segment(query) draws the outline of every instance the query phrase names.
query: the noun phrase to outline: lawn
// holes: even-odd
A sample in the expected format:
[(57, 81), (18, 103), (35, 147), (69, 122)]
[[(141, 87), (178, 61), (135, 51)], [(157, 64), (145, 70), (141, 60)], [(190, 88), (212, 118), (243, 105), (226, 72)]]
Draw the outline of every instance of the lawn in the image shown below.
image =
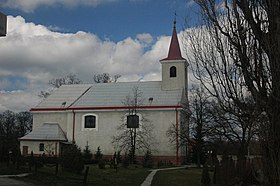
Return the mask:
[[(103, 186), (107, 185), (122, 186), (139, 186), (145, 179), (150, 172), (146, 169), (145, 169), (140, 166), (131, 165), (127, 168), (120, 167), (117, 172), (113, 169), (106, 167), (106, 169), (99, 169), (97, 165), (89, 165), (89, 170), (88, 179), (87, 185), (98, 185)], [(82, 185), (83, 181), (84, 175), (80, 175), (67, 172), (59, 170), (57, 177), (54, 175), (55, 167), (46, 167), (40, 168), (37, 173), (23, 178), (17, 178), (26, 182), (32, 183), (36, 185), (52, 185), (61, 186), (68, 185), (66, 186), (77, 185)]]
[(152, 182), (152, 186), (200, 186), (201, 184), (201, 177), (202, 169), (194, 168), (190, 168), (188, 169), (166, 170), (162, 171), (158, 171), (154, 177), (153, 181)]
[(95, 167), (95, 171), (90, 171), (89, 174), (89, 182), (94, 183), (102, 184), (107, 185), (120, 185), (139, 186), (143, 182), (150, 172), (146, 169), (142, 168), (142, 166), (135, 167), (134, 165), (133, 165), (128, 168), (120, 168), (117, 173), (114, 169), (109, 169), (101, 170)]
[[(140, 186), (150, 172), (149, 169), (142, 168), (142, 165), (131, 165), (127, 168), (119, 167), (117, 173), (115, 169), (112, 169), (107, 166), (105, 169), (99, 169), (97, 165), (89, 165), (89, 170), (87, 182), (87, 185), (97, 185), (101, 186), (105, 185), (124, 186)], [(55, 174), (55, 167), (44, 166), (43, 168), (38, 169), (37, 173), (33, 173), (32, 175), (26, 177), (20, 178), (15, 178), (17, 179), (40, 186), (54, 185), (59, 186), (67, 186), (82, 185), (84, 176), (83, 174), (76, 174), (63, 171), (60, 168), (56, 177)], [(200, 184), (202, 169), (192, 168), (187, 169), (167, 170), (157, 172), (152, 182), (152, 186), (179, 186), (183, 185), (192, 186), (200, 186)], [(5, 163), (0, 166), (0, 174), (17, 174), (25, 172), (29, 172), (27, 167), (20, 167), (20, 170), (17, 170), (15, 166), (10, 165), (8, 168)], [(213, 173), (211, 171), (211, 179)]]

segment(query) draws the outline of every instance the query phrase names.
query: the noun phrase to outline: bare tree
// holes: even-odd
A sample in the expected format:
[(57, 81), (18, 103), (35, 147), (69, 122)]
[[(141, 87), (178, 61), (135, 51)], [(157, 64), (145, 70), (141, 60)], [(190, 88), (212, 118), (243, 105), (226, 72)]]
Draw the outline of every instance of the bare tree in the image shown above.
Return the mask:
[(32, 128), (32, 114), (30, 112), (26, 111), (25, 112), (21, 112), (16, 114), (16, 118), (18, 130), (18, 134), (20, 138), (21, 137), (25, 135), (30, 132), (31, 132)]
[(32, 117), (30, 113), (31, 112), (25, 112), (15, 113), (11, 111), (7, 110), (5, 112), (1, 113), (0, 114), (0, 162), (3, 161), (7, 161), (9, 157), (10, 158), (15, 158), (19, 152), (18, 139), (26, 134), (31, 131), (32, 123)]
[(54, 155), (54, 149), (55, 143), (53, 142), (49, 142), (51, 141), (44, 143), (44, 152), (46, 152), (48, 156)]
[[(265, 185), (280, 185), (280, 158), (279, 154), (280, 144), (280, 63), (280, 39), (279, 35), (280, 31), (280, 2), (273, 0), (255, 0), (251, 1), (247, 0), (225, 0), (221, 1), (209, 0), (195, 0), (201, 11), (203, 19), (209, 38), (200, 44), (208, 48), (213, 46), (215, 50), (209, 50), (215, 55), (209, 56), (210, 62), (207, 66), (210, 68), (199, 71), (200, 74), (206, 73), (215, 76), (218, 70), (224, 73), (224, 82), (229, 82), (232, 86), (237, 81), (230, 81), (238, 79), (241, 83), (238, 83), (239, 91), (236, 92), (227, 85), (222, 84), (225, 95), (229, 93), (234, 93), (238, 98), (231, 96), (227, 102), (231, 102), (240, 109), (245, 105), (247, 97), (253, 97), (253, 113), (258, 116), (262, 115), (269, 120), (264, 127), (266, 130), (262, 137), (263, 141), (263, 152), (265, 180)], [(205, 64), (209, 61), (205, 57), (199, 60), (204, 60)], [(211, 67), (218, 64), (219, 69)], [(244, 110), (249, 110), (250, 108), (246, 106)], [(217, 58), (214, 64), (213, 58)], [(243, 90), (251, 92), (249, 96), (247, 92)], [(230, 73), (229, 69), (234, 70)], [(215, 85), (211, 88), (217, 88)]]
[(94, 74), (93, 79), (94, 83), (116, 83), (121, 76), (122, 75), (117, 74), (112, 77), (111, 76), (109, 73), (104, 73), (102, 74)]
[(211, 130), (211, 117), (209, 116), (209, 112), (210, 106), (209, 97), (202, 87), (193, 86), (189, 94), (189, 101), (188, 105), (184, 105), (183, 112), (182, 110), (182, 115), (188, 116), (189, 120), (189, 125), (181, 124), (179, 130), (174, 123), (169, 128), (167, 132), (167, 136), (169, 137), (170, 142), (175, 142), (178, 137), (180, 146), (184, 146), (188, 143), (191, 147), (192, 151), (194, 154), (193, 160), (194, 160), (199, 168), (204, 161), (205, 151), (205, 141), (208, 140)]
[(256, 133), (257, 126), (255, 123), (255, 118), (260, 112), (259, 108), (255, 106), (256, 104), (252, 98), (252, 94), (248, 91), (242, 71), (236, 64), (232, 49), (228, 44), (227, 38), (215, 29), (208, 25), (195, 29), (189, 29), (186, 35), (189, 42), (189, 54), (188, 58), (195, 76), (209, 93), (212, 100), (212, 109), (210, 111), (213, 117), (213, 130), (216, 135), (225, 137), (225, 139), (234, 143), (238, 142), (240, 143), (239, 156), (243, 157), (246, 153), (248, 145)]
[(210, 134), (211, 130), (211, 118), (209, 112), (209, 97), (206, 92), (205, 92), (203, 87), (193, 87), (192, 91), (191, 91), (189, 107), (192, 114), (191, 113), (190, 119), (191, 133), (193, 137), (194, 142), (192, 146), (193, 146), (193, 150), (195, 155), (195, 157), (198, 167), (202, 163), (204, 164), (205, 155), (206, 149), (205, 142), (210, 139), (207, 139), (207, 136), (212, 135)]
[(11, 111), (8, 110), (0, 114), (0, 149), (1, 147), (0, 154), (0, 161), (7, 161), (10, 152), (15, 150), (17, 147), (17, 130), (16, 126), (15, 113)]
[(121, 124), (117, 128), (118, 134), (113, 137), (112, 143), (117, 146), (121, 149), (124, 149), (129, 152), (130, 160), (133, 162), (135, 159), (136, 152), (139, 151), (144, 153), (148, 150), (150, 151), (154, 140), (152, 134), (153, 130), (153, 126), (151, 122), (145, 117), (145, 113), (138, 108), (143, 104), (144, 100), (141, 92), (138, 87), (134, 87), (131, 94), (130, 94), (121, 102), (128, 108), (125, 114), (121, 120)]
[[(50, 86), (55, 89), (56, 88), (58, 88), (63, 85), (76, 84), (81, 84), (82, 82), (83, 81), (78, 78), (77, 78), (75, 74), (69, 74), (64, 77), (53, 79), (50, 80), (49, 83)], [(48, 91), (41, 91), (39, 95), (37, 96), (45, 98), (49, 96), (51, 93), (51, 92), (47, 90)]]

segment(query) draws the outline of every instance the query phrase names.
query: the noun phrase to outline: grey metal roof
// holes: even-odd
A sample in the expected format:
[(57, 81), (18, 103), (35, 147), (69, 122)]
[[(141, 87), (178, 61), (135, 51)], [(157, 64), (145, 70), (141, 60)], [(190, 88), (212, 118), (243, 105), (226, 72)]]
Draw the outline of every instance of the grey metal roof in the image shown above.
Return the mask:
[[(54, 91), (51, 95), (38, 105), (35, 108), (74, 108), (97, 107), (120, 107), (125, 106), (123, 103), (127, 96), (133, 97), (133, 89), (138, 86), (138, 91), (142, 93), (141, 99), (145, 100), (141, 103), (141, 106), (175, 106), (181, 103), (182, 99), (183, 89), (165, 91), (161, 89), (162, 81), (150, 81), (148, 82), (129, 82), (107, 83), (90, 84), (68, 85), (64, 85)], [(152, 101), (149, 101), (149, 99), (152, 98)]]
[[(155, 106), (177, 105), (181, 100), (182, 94), (182, 90), (166, 91), (161, 90), (161, 82), (121, 82), (117, 83), (94, 84), (81, 98), (74, 103), (71, 107), (100, 107), (105, 106), (103, 107), (125, 106), (123, 102), (128, 96), (133, 98), (133, 90), (136, 86), (138, 90), (141, 94), (141, 99), (145, 100), (141, 104), (144, 106), (157, 105)], [(149, 98), (153, 98), (152, 102), (149, 101)]]
[(18, 140), (40, 140), (45, 141), (43, 140), (52, 141), (67, 141), (66, 135), (65, 134), (58, 123), (44, 123), (42, 126), (35, 130), (34, 130), (28, 134)]
[(45, 99), (40, 103), (35, 107), (37, 108), (66, 108), (70, 106), (72, 104), (84, 93), (93, 85), (89, 84), (75, 84), (73, 85), (63, 85), (57, 89), (52, 92), (50, 96)]

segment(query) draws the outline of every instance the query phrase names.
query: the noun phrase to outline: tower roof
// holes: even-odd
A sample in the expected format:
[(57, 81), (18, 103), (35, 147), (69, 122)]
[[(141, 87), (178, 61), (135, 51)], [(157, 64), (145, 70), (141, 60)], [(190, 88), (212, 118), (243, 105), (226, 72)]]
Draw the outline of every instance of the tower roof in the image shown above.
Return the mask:
[(170, 60), (186, 60), (182, 57), (180, 48), (178, 39), (176, 29), (176, 20), (174, 20), (174, 24), (172, 36), (169, 48), (169, 50), (167, 58), (162, 59), (161, 61)]

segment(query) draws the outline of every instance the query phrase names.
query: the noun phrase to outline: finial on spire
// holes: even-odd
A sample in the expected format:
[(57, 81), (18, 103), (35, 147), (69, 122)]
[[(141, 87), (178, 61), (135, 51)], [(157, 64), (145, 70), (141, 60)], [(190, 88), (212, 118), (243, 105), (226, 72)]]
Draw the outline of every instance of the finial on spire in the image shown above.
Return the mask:
[(176, 28), (176, 20), (177, 14), (175, 10), (174, 19), (174, 23), (173, 21), (174, 25), (174, 28)]

